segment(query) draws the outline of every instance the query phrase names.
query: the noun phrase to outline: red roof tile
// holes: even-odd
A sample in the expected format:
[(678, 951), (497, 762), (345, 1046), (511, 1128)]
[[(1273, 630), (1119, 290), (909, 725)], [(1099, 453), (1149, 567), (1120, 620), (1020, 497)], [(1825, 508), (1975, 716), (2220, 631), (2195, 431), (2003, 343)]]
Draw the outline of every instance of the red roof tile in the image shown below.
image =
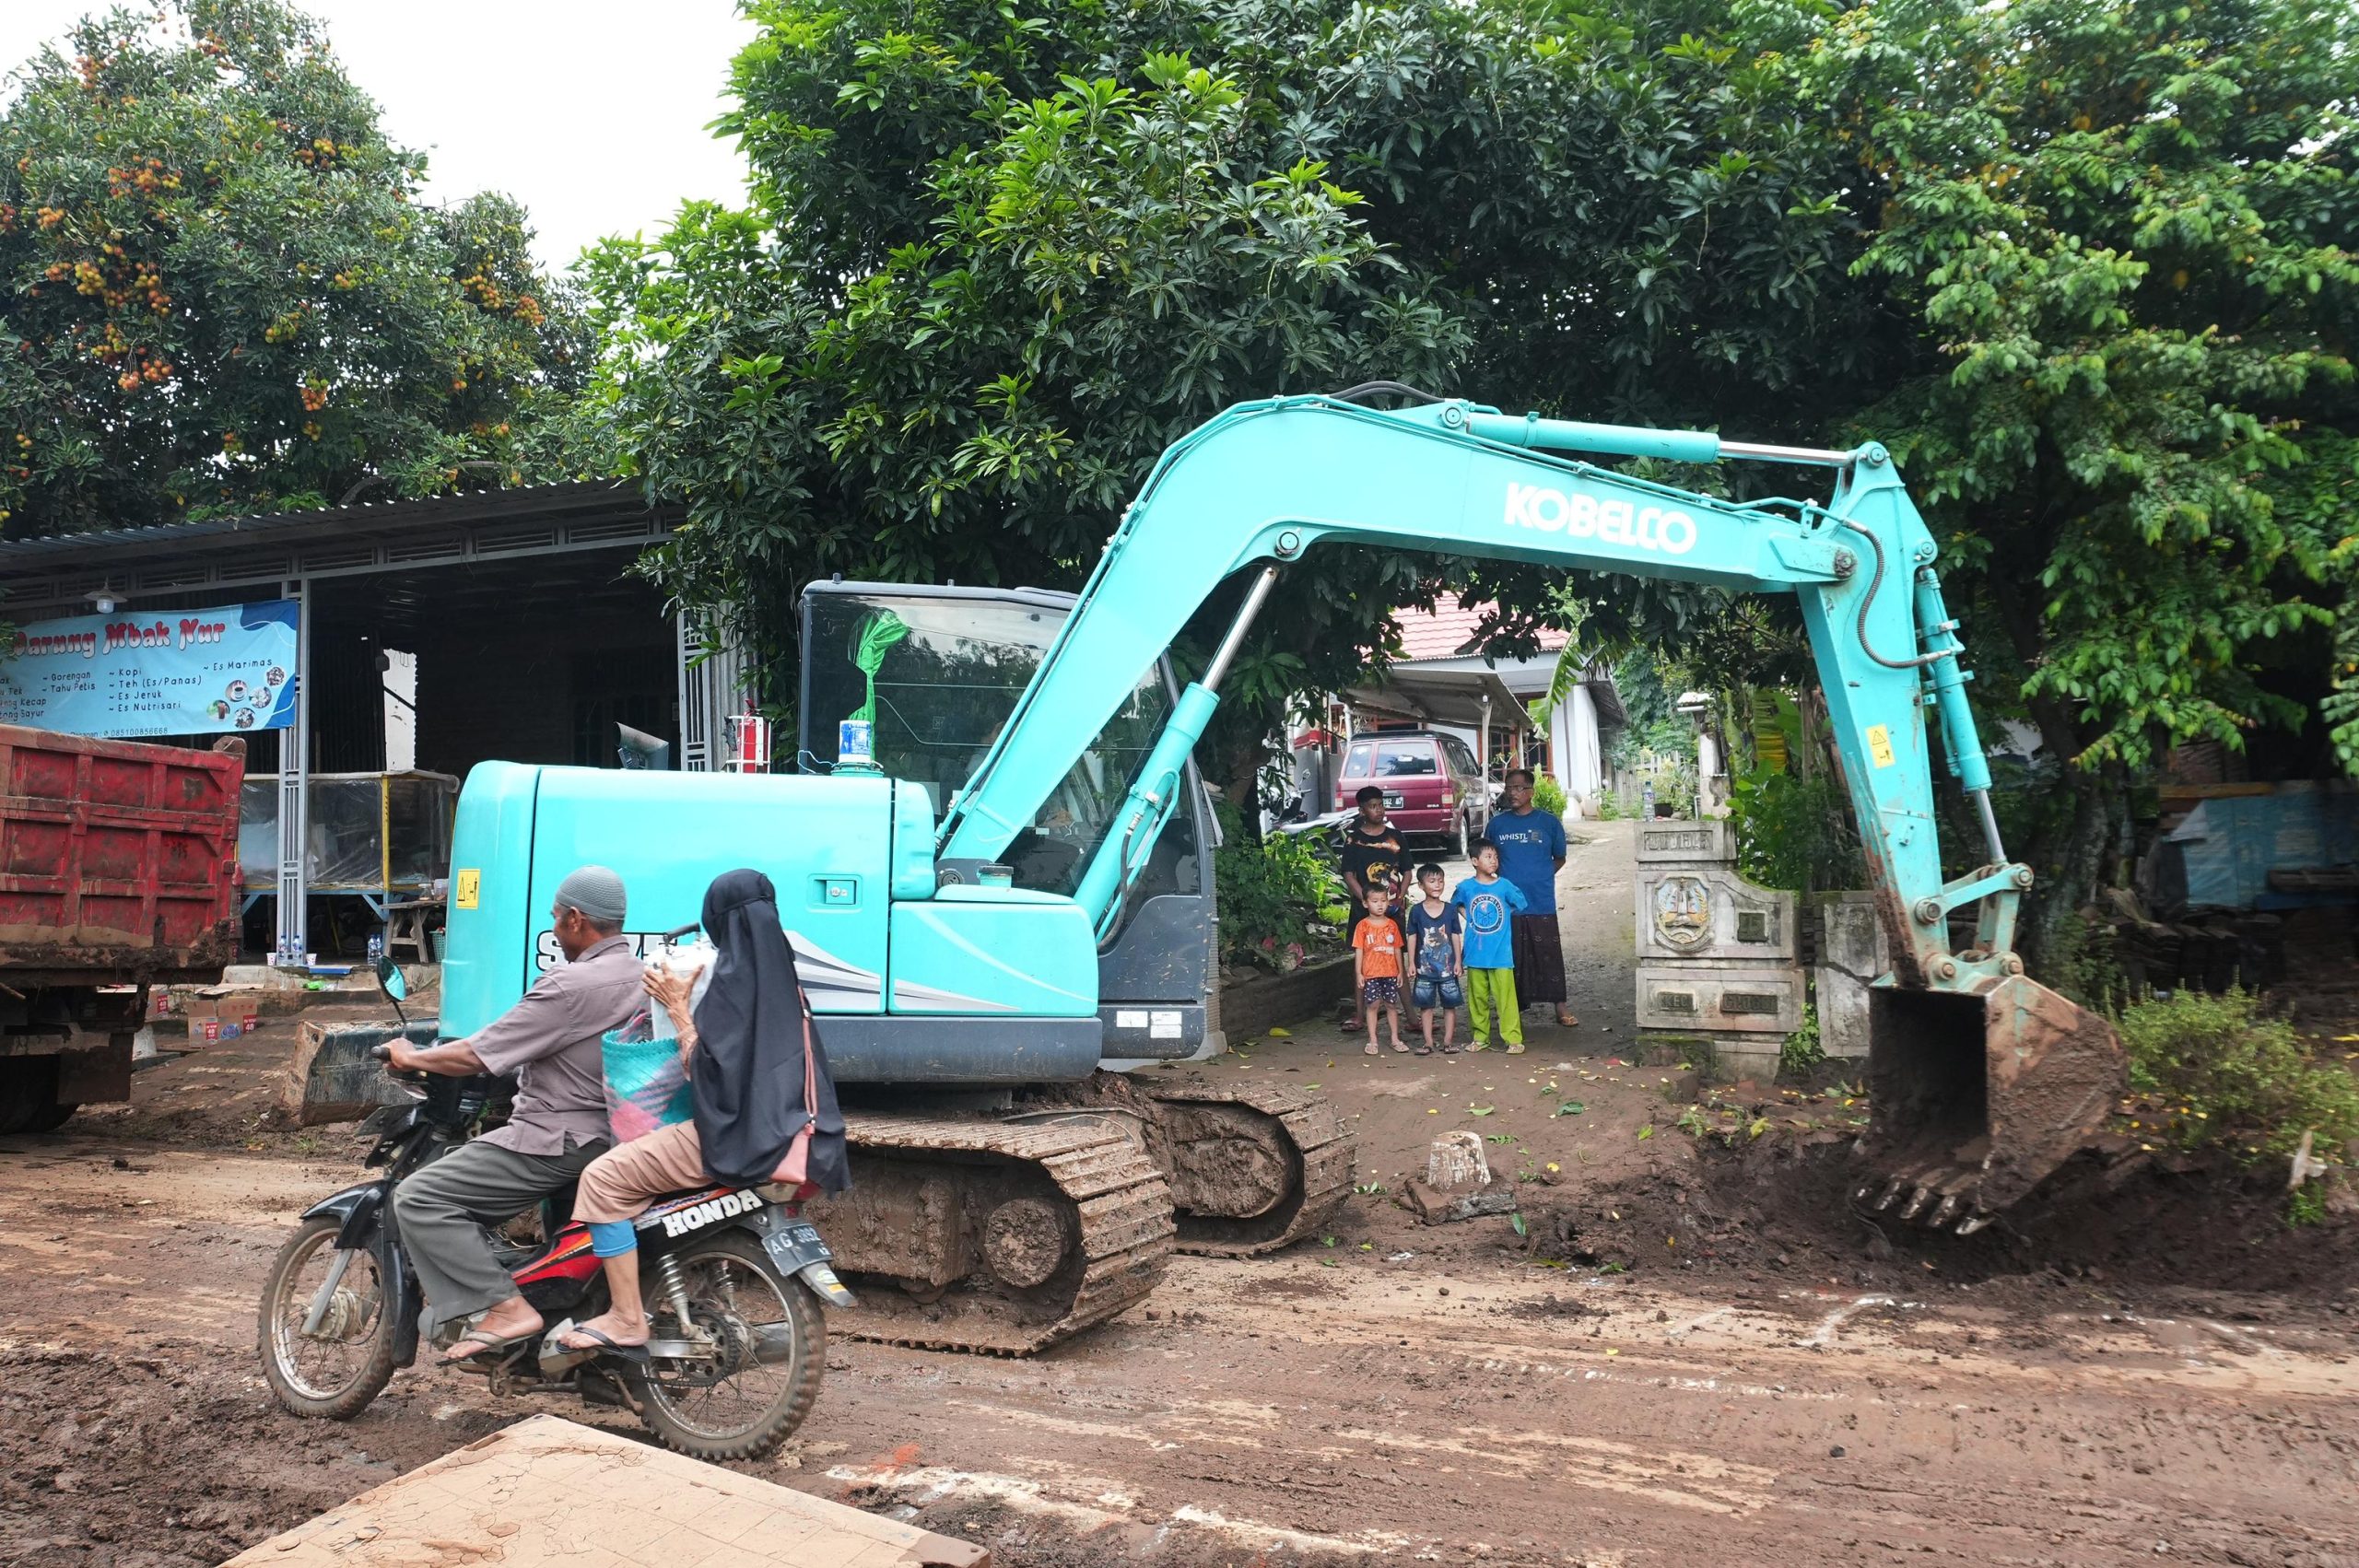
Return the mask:
[[(1453, 594), (1442, 594), (1433, 613), (1412, 610), (1395, 611), (1395, 617), (1402, 628), (1402, 656), (1407, 661), (1455, 658), (1471, 652), (1482, 623), (1491, 607), (1485, 605), (1462, 606)], [(1553, 652), (1566, 645), (1566, 633), (1553, 628), (1542, 631), (1538, 642), (1543, 651)]]

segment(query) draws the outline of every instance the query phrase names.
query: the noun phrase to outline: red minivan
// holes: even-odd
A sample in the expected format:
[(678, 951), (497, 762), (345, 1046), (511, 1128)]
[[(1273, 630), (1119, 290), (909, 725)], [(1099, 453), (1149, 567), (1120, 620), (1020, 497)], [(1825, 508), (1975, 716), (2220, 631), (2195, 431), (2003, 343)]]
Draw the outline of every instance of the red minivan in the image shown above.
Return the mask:
[(1335, 808), (1352, 810), (1360, 789), (1372, 784), (1383, 788), (1389, 818), (1404, 836), (1438, 841), (1463, 858), (1485, 830), (1491, 812), (1491, 794), (1468, 747), (1454, 736), (1429, 731), (1367, 731), (1349, 742), (1336, 790)]

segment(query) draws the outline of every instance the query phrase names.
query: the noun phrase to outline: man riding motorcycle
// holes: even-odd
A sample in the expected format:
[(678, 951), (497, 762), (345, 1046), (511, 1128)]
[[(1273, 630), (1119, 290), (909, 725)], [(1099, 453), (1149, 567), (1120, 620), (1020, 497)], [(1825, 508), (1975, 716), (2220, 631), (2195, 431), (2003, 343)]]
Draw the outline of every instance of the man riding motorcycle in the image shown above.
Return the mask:
[(518, 1086), (509, 1120), (411, 1175), (394, 1188), (392, 1204), (427, 1303), (422, 1333), (472, 1315), (474, 1319), (441, 1360), (444, 1365), (499, 1352), (540, 1333), (545, 1324), (489, 1247), (482, 1227), (503, 1223), (569, 1185), (612, 1142), (603, 1080), (602, 1036), (625, 1024), (644, 1004), (641, 965), (622, 935), (628, 900), (621, 877), (605, 867), (588, 864), (567, 875), (554, 894), (551, 925), (566, 963), (551, 969), (508, 1012), (468, 1038), (418, 1049), (397, 1040), (386, 1052), (393, 1068), (450, 1076), (515, 1075)]

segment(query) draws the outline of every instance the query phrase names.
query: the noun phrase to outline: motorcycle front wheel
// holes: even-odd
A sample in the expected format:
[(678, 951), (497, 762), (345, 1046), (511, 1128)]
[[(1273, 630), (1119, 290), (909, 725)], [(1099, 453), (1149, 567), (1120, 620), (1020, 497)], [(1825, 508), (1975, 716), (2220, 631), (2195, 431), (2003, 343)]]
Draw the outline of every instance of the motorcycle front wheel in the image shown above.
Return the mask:
[[(334, 1244), (342, 1222), (331, 1214), (305, 1222), (281, 1248), (264, 1284), (258, 1314), (258, 1349), (265, 1376), (277, 1401), (291, 1413), (307, 1418), (349, 1420), (362, 1411), (386, 1386), (394, 1373), (393, 1317), (374, 1252), (365, 1247), (341, 1254)], [(304, 1328), (340, 1257), (346, 1259), (315, 1328), (307, 1334)]]
[[(709, 1461), (767, 1457), (802, 1423), (815, 1402), (825, 1366), (825, 1317), (802, 1284), (780, 1274), (757, 1241), (740, 1233), (726, 1232), (690, 1243), (642, 1270), (642, 1285), (654, 1341), (690, 1340), (701, 1348), (695, 1357), (660, 1357), (632, 1373), (644, 1422), (666, 1447)], [(685, 1324), (673, 1289), (675, 1278), (687, 1311)]]

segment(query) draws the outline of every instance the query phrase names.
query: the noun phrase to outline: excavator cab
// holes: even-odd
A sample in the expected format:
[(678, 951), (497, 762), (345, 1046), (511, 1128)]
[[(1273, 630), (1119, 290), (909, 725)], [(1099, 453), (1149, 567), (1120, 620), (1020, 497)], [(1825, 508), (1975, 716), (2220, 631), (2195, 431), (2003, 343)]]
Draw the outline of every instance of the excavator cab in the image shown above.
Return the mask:
[[(869, 723), (874, 761), (887, 776), (922, 788), (938, 821), (973, 779), (1072, 611), (1076, 596), (1053, 591), (830, 581), (809, 584), (802, 600), (799, 768), (822, 773), (837, 766), (840, 721), (858, 718)], [(1198, 1054), (1211, 1035), (1215, 965), (1212, 851), (1217, 842), (1208, 798), (1191, 766), (1181, 803), (1169, 815), (1099, 954), (1100, 995), (1110, 1060), (1168, 1059)], [(1018, 888), (1070, 895), (1116, 821), (1116, 813), (1169, 717), (1178, 688), (1166, 661), (1156, 661), (998, 860)], [(983, 862), (940, 861), (936, 874), (946, 883), (979, 880)]]
[[(1179, 1247), (1240, 1257), (1273, 1251), (1316, 1231), (1348, 1193), (1355, 1146), (1333, 1108), (1307, 1091), (1273, 1084), (1148, 1083), (1122, 1077), (1120, 1070), (1219, 1052), (1212, 855), (1216, 840), (1207, 793), (1191, 763), (1159, 763), (1183, 696), (1164, 657), (1144, 658), (1094, 733), (1057, 719), (1015, 717), (1074, 608), (1077, 596), (1047, 591), (828, 581), (809, 585), (803, 599), (802, 768), (820, 772), (840, 765), (838, 727), (848, 719), (867, 723), (874, 767), (925, 790), (939, 820), (974, 789), (985, 766), (1059, 744), (1077, 755), (992, 859), (943, 856), (935, 872), (945, 891), (1006, 869), (1016, 889), (1075, 897), (1092, 863), (1117, 851), (1131, 871), (1098, 918), (1098, 1010), (1104, 1069), (1091, 1082), (1053, 1085), (1018, 1118), (1048, 1125), (1078, 1117), (1133, 1130), (1166, 1182)], [(1154, 789), (1164, 813), (1144, 828), (1134, 809), (1142, 788)]]

